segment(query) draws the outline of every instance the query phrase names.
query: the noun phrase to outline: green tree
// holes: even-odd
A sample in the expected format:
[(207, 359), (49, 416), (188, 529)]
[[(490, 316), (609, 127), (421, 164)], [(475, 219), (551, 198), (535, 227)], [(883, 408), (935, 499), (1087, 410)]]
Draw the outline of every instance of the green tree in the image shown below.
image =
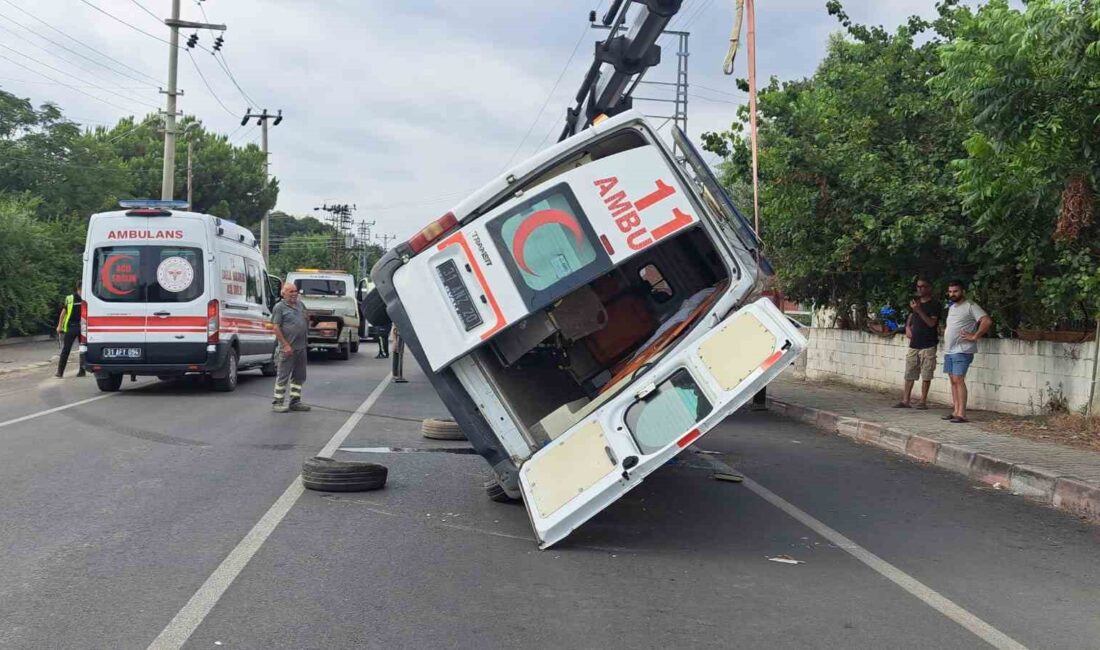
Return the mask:
[(0, 276), (0, 337), (27, 334), (43, 331), (49, 327), (60, 303), (60, 293), (78, 279), (79, 275), (69, 278), (64, 288), (59, 281), (59, 270), (55, 264), (56, 251), (48, 226), (34, 217), (39, 202), (31, 197), (0, 194), (0, 269), (4, 269)]
[(1100, 232), (1095, 215), (1100, 145), (1100, 3), (1077, 0), (1030, 0), (1022, 10), (1011, 8), (1006, 0), (994, 0), (976, 10), (959, 9), (957, 38), (940, 48), (944, 70), (931, 84), (970, 127), (965, 139), (966, 154), (955, 164), (962, 203), (980, 239), (972, 253), (976, 282), (1012, 325), (1051, 327), (1065, 321), (1095, 317), (1100, 311)]
[[(957, 117), (930, 91), (926, 80), (942, 71), (938, 50), (945, 33), (950, 31), (952, 2), (941, 6), (942, 15), (934, 24), (915, 17), (893, 32), (852, 24), (837, 1), (826, 5), (844, 26), (847, 34), (831, 36), (825, 57), (811, 78), (782, 83), (774, 78), (759, 94), (761, 205), (762, 235), (782, 289), (795, 300), (840, 307), (888, 304), (906, 307), (916, 275), (929, 275), (942, 282), (965, 267), (965, 252), (972, 238), (956, 196), (950, 162), (961, 155), (962, 128)], [(726, 158), (719, 172), (734, 195), (743, 195), (750, 179), (749, 144), (743, 128), (748, 116), (744, 107), (730, 132), (704, 135), (704, 147)], [(915, 37), (931, 29), (934, 35), (918, 45)], [(866, 308), (854, 310), (858, 319)]]

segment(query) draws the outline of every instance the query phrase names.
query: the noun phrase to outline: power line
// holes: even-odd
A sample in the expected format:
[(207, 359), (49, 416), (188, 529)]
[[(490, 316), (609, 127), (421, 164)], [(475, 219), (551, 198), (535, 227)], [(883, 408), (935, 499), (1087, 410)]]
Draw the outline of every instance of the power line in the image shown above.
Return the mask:
[[(31, 46), (70, 65), (74, 65), (79, 69), (94, 78), (112, 84), (111, 80), (107, 79), (92, 72), (31, 41), (18, 33), (0, 24), (0, 30), (7, 32)], [(78, 76), (69, 73), (32, 58), (12, 48), (6, 48), (38, 63), (79, 81), (87, 81)], [(116, 89), (113, 93), (130, 100), (139, 103), (144, 103), (144, 100), (122, 92)], [(100, 89), (108, 92), (112, 92), (110, 88), (89, 82), (87, 85), (91, 87)], [(154, 106), (149, 104), (144, 105)]]
[[(171, 46), (171, 42), (142, 29), (124, 20), (101, 8), (87, 0), (79, 0), (84, 4), (120, 23), (132, 29), (149, 37)], [(183, 48), (177, 45), (176, 47)]]
[(703, 89), (712, 92), (733, 97), (747, 97), (748, 93), (743, 91), (737, 90), (735, 94), (735, 92), (725, 91), (717, 89), (707, 87), (697, 83), (694, 86), (694, 87)]
[(151, 80), (155, 83), (162, 83), (155, 78), (125, 63), (106, 54), (59, 29), (42, 19), (27, 11), (9, 0), (0, 0), (16, 9), (25, 15), (42, 24), (55, 32), (97, 54), (117, 64)]
[[(8, 81), (26, 84), (43, 85), (57, 85), (57, 82), (41, 81), (37, 81), (11, 77), (0, 77), (0, 81)], [(143, 90), (148, 88), (148, 86), (98, 86), (94, 85), (81, 85), (76, 87), (87, 88), (98, 88), (116, 90)]]
[[(570, 65), (586, 36), (590, 31), (589, 27), (585, 26), (584, 30), (575, 45), (570, 55), (545, 99), (522, 139), (503, 166), (506, 170), (527, 140), (549, 103), (553, 97), (554, 93), (564, 77)], [(595, 9), (598, 13), (599, 4)]]
[(8, 61), (22, 68), (81, 94), (129, 113), (135, 113), (131, 109), (127, 108), (86, 92), (76, 87), (53, 78), (5, 56), (0, 53), (0, 58)]
[(218, 96), (210, 85), (205, 76), (202, 72), (190, 51), (186, 51), (194, 68), (205, 86), (211, 95), (223, 110), (235, 118), (239, 118), (241, 116), (235, 113), (226, 106)]
[[(114, 68), (72, 49), (61, 43), (41, 34), (32, 28), (13, 19), (1, 13), (0, 17), (59, 48), (78, 56), (113, 73), (153, 88), (157, 88), (156, 84), (148, 82), (127, 73), (119, 71)], [(17, 37), (28, 42), (25, 38), (16, 34)], [(58, 54), (51, 52), (52, 55), (61, 58)]]
[(159, 23), (162, 23), (162, 19), (144, 5), (137, 0), (130, 0), (132, 3), (141, 9)]
[[(202, 48), (212, 54), (219, 65), (229, 79), (237, 89), (250, 108), (253, 106), (259, 106), (259, 103), (256, 102), (248, 95), (237, 81), (230, 68), (223, 52), (219, 51), (210, 51)], [(199, 9), (203, 16), (204, 21), (211, 22), (206, 12), (201, 0), (195, 0), (195, 4)]]

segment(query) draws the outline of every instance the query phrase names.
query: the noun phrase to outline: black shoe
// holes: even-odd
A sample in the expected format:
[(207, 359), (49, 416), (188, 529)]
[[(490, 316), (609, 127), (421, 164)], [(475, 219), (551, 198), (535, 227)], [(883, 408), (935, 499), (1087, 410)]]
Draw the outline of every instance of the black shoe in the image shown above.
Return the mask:
[(77, 377), (84, 377), (86, 376), (86, 372), (82, 370), (81, 371), (80, 370), (76, 376)]
[(61, 372), (56, 372), (55, 374), (55, 378), (63, 378), (63, 373)]

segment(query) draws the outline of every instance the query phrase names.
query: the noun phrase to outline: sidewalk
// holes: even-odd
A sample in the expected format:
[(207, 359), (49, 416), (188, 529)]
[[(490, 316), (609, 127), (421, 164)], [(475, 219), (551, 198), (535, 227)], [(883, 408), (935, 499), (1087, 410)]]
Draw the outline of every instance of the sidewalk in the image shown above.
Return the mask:
[(841, 385), (810, 382), (783, 375), (767, 387), (770, 411), (810, 423), (819, 429), (879, 447), (968, 476), (975, 480), (1028, 497), (1100, 523), (1100, 453), (1030, 440), (984, 430), (973, 424), (953, 424), (939, 419), (949, 409), (932, 406), (927, 410), (894, 409), (896, 398)]
[[(0, 375), (57, 364), (59, 349), (57, 341), (53, 340), (26, 342), (7, 345), (0, 345)], [(77, 345), (74, 344), (70, 357), (69, 368), (74, 368), (78, 357)]]

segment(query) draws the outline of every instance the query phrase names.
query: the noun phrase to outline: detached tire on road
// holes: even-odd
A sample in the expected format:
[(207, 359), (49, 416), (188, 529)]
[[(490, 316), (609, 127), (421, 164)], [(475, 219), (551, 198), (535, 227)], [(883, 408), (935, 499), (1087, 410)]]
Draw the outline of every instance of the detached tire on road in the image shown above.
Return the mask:
[(422, 433), (424, 437), (439, 440), (466, 440), (466, 436), (456, 422), (450, 419), (434, 418), (429, 418), (422, 421)]
[(362, 306), (364, 315), (371, 326), (378, 327), (386, 327), (391, 324), (391, 320), (386, 311), (385, 303), (378, 291), (376, 289), (369, 291), (363, 300)]
[(312, 490), (331, 492), (355, 492), (381, 489), (385, 484), (388, 473), (387, 467), (373, 463), (340, 461), (324, 457), (313, 457), (304, 462), (302, 468), (302, 479), (304, 488)]

